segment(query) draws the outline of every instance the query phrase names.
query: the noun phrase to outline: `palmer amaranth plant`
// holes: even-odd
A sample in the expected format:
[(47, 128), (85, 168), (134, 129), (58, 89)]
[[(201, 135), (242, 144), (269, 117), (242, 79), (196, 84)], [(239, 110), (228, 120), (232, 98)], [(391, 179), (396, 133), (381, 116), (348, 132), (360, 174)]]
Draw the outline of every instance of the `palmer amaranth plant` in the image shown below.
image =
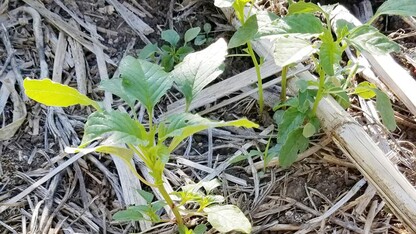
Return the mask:
[[(26, 94), (31, 98), (45, 105), (65, 107), (78, 104), (91, 106), (96, 109), (88, 118), (84, 128), (84, 135), (80, 146), (76, 149), (70, 148), (67, 152), (91, 152), (110, 153), (118, 156), (124, 161), (141, 182), (151, 187), (156, 187), (165, 200), (153, 202), (153, 195), (144, 191), (139, 191), (140, 195), (147, 201), (148, 205), (133, 206), (114, 215), (115, 220), (126, 221), (148, 220), (154, 222), (175, 222), (178, 226), (181, 233), (202, 233), (206, 230), (203, 224), (190, 231), (184, 222), (184, 217), (196, 216), (206, 216), (209, 223), (217, 230), (223, 232), (236, 231), (251, 233), (251, 224), (239, 208), (233, 205), (222, 205), (225, 199), (221, 196), (211, 194), (212, 190), (220, 184), (216, 180), (183, 186), (181, 191), (171, 194), (180, 199), (179, 203), (175, 203), (164, 187), (163, 178), (163, 172), (171, 154), (183, 140), (195, 133), (210, 128), (226, 126), (231, 126), (252, 128), (258, 125), (246, 119), (242, 119), (226, 122), (222, 121), (218, 122), (209, 120), (198, 115), (185, 112), (171, 115), (162, 121), (157, 123), (153, 122), (154, 107), (171, 87), (174, 82), (186, 98), (187, 106), (191, 103), (192, 99), (209, 83), (221, 74), (223, 70), (223, 62), (227, 53), (227, 46), (225, 40), (221, 39), (201, 51), (190, 54), (170, 73), (165, 72), (161, 66), (129, 56), (125, 57), (121, 62), (119, 66), (121, 77), (102, 82), (100, 87), (104, 90), (110, 92), (124, 100), (133, 109), (137, 100), (147, 109), (148, 121), (147, 127), (138, 121), (135, 113), (130, 114), (116, 110), (106, 110), (101, 107), (100, 103), (92, 100), (70, 87), (52, 81), (48, 79), (36, 80), (25, 78), (24, 85)], [(136, 154), (148, 168), (153, 178), (153, 182), (146, 181), (134, 168), (131, 161)], [(158, 212), (165, 205), (169, 206), (175, 216), (175, 220), (164, 220), (159, 217)], [(197, 204), (196, 210), (187, 210), (184, 205), (191, 202)], [(92, 142), (98, 140), (102, 141), (99, 146), (92, 148), (84, 148)]]

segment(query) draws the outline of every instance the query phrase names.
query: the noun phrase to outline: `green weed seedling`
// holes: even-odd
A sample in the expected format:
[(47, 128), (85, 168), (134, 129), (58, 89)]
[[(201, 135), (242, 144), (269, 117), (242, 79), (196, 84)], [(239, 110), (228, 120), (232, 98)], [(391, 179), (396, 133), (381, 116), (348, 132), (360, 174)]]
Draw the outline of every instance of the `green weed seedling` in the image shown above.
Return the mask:
[[(223, 70), (223, 62), (227, 54), (227, 46), (225, 40), (221, 39), (201, 51), (192, 53), (185, 57), (183, 62), (177, 65), (173, 71), (168, 73), (159, 65), (129, 56), (123, 58), (119, 65), (120, 77), (104, 81), (100, 84), (101, 89), (110, 92), (124, 100), (132, 109), (137, 101), (146, 108), (148, 116), (148, 122), (146, 126), (138, 121), (135, 113), (130, 114), (116, 110), (102, 108), (100, 103), (92, 100), (70, 87), (53, 82), (49, 79), (35, 80), (27, 78), (24, 81), (25, 92), (31, 98), (46, 105), (65, 107), (78, 104), (91, 106), (96, 109), (88, 118), (84, 128), (84, 133), (81, 145), (77, 148), (68, 148), (66, 152), (92, 152), (109, 153), (120, 157), (142, 183), (148, 186), (157, 188), (165, 201), (153, 201), (153, 195), (144, 191), (139, 191), (140, 195), (147, 201), (147, 205), (133, 206), (114, 215), (114, 219), (131, 221), (144, 220), (155, 222), (162, 222), (167, 221), (176, 223), (181, 233), (201, 233), (205, 230), (204, 226), (198, 226), (193, 230), (189, 230), (186, 226), (183, 218), (196, 215), (201, 216), (206, 216), (212, 227), (221, 232), (238, 231), (250, 234), (251, 224), (238, 207), (231, 205), (222, 205), (224, 198), (209, 194), (219, 184), (215, 182), (198, 183), (198, 187), (184, 186), (181, 191), (174, 194), (181, 199), (178, 203), (174, 202), (163, 185), (163, 172), (171, 154), (184, 139), (200, 131), (210, 128), (226, 126), (231, 126), (252, 128), (258, 125), (246, 119), (224, 122), (211, 121), (198, 115), (185, 112), (171, 115), (159, 122), (153, 122), (154, 110), (155, 106), (175, 82), (177, 87), (185, 95), (188, 107), (193, 98), (209, 83), (221, 74)], [(146, 181), (133, 167), (132, 160), (135, 155), (147, 166), (154, 181)], [(167, 205), (175, 215), (175, 220), (164, 220), (159, 217), (158, 211)], [(196, 202), (200, 207), (194, 211), (189, 211), (183, 206), (189, 202)], [(100, 141), (100, 145), (93, 148), (84, 148), (94, 141)], [(204, 188), (205, 194), (201, 192), (200, 188)]]
[(200, 27), (194, 27), (187, 30), (184, 35), (183, 41), (183, 45), (179, 45), (180, 39), (180, 35), (176, 31), (171, 29), (162, 31), (161, 35), (161, 39), (167, 42), (159, 48), (156, 44), (148, 44), (140, 51), (139, 56), (140, 59), (149, 59), (155, 63), (160, 63), (164, 70), (168, 72), (172, 71), (175, 65), (181, 62), (187, 54), (194, 52), (194, 48), (188, 45), (192, 41), (201, 45), (206, 41), (202, 42), (200, 35), (201, 29)]
[[(229, 48), (246, 44), (251, 55), (250, 42), (265, 37), (272, 38), (274, 43), (273, 56), (276, 64), (282, 67), (282, 85), (281, 102), (274, 107), (275, 113), (274, 118), (278, 128), (277, 144), (266, 150), (265, 159), (266, 164), (272, 157), (279, 157), (280, 166), (286, 167), (292, 164), (296, 159), (297, 155), (308, 147), (310, 137), (319, 130), (319, 122), (315, 115), (320, 101), (325, 95), (333, 95), (345, 109), (349, 106), (349, 94), (356, 94), (367, 99), (376, 97), (376, 107), (386, 128), (391, 131), (396, 128), (392, 106), (387, 95), (368, 82), (361, 83), (355, 88), (349, 87), (351, 80), (357, 72), (359, 65), (349, 61), (349, 66), (342, 68), (340, 62), (345, 49), (349, 46), (354, 48), (358, 56), (363, 50), (376, 55), (399, 51), (400, 47), (370, 24), (381, 15), (392, 14), (406, 16), (416, 16), (416, 0), (389, 0), (383, 3), (368, 23), (357, 27), (343, 20), (335, 21), (336, 29), (335, 36), (332, 32), (330, 18), (330, 14), (336, 5), (323, 7), (310, 2), (298, 1), (299, 2), (289, 1), (288, 13), (285, 17), (280, 17), (270, 12), (259, 11), (251, 15), (252, 2), (248, 0), (216, 0), (215, 4), (220, 7), (233, 7), (237, 17), (242, 24), (231, 38)], [(312, 60), (315, 66), (315, 71), (318, 75), (318, 81), (299, 82), (299, 95), (286, 101), (286, 94), (287, 72), (289, 67), (309, 58)], [(244, 7), (251, 2), (249, 13), (244, 15)], [(346, 75), (348, 79), (343, 79)]]
[(209, 35), (211, 32), (212, 27), (210, 23), (205, 23), (203, 27), (203, 29), (194, 40), (194, 45), (199, 46), (203, 45), (204, 44), (211, 44), (214, 39)]

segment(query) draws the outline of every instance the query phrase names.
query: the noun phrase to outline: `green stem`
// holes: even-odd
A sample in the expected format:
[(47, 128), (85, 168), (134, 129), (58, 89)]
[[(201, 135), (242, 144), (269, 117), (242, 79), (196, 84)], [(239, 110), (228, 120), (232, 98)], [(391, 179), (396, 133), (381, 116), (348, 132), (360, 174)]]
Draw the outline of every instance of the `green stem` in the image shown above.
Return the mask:
[(320, 101), (323, 97), (324, 86), (325, 82), (325, 74), (322, 68), (320, 67), (318, 67), (319, 71), (319, 85), (316, 98), (313, 106), (312, 113), (313, 117), (316, 114), (317, 108)]
[(344, 89), (347, 89), (351, 80), (354, 76), (356, 73), (358, 69), (358, 62), (356, 62), (352, 68), (352, 69), (349, 74), (342, 88), (342, 89), (346, 90)]
[(253, 63), (255, 67), (256, 74), (258, 81), (258, 90), (259, 100), (258, 100), (260, 111), (259, 111), (261, 115), (263, 113), (264, 105), (264, 99), (263, 90), (262, 79), (260, 71), (260, 66), (258, 62), (251, 44), (251, 42), (247, 42), (248, 52), (252, 59)]
[(287, 76), (288, 66), (284, 66), (282, 67), (281, 82), (281, 90), (282, 88), (280, 95), (281, 102), (282, 104), (286, 101), (286, 97), (287, 81)]
[(174, 215), (176, 219), (176, 223), (180, 226), (184, 225), (182, 217), (179, 211), (177, 206), (175, 205), (165, 188), (162, 181), (162, 183), (158, 183), (157, 188), (168, 205), (171, 208)]

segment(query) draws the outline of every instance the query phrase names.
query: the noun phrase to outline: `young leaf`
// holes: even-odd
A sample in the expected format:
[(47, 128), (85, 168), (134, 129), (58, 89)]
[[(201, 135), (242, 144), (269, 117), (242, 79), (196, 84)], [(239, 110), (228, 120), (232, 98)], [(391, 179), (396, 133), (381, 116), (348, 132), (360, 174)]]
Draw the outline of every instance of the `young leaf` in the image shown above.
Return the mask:
[(338, 65), (341, 59), (341, 56), (343, 51), (339, 43), (332, 41), (332, 37), (326, 36), (325, 35), (320, 39), (322, 39), (322, 43), (319, 52), (319, 58), (320, 64), (325, 73), (331, 76), (335, 74), (334, 66)]
[(122, 84), (122, 79), (118, 78), (112, 78), (114, 79), (102, 80), (99, 87), (99, 88), (106, 91), (118, 96), (127, 103), (130, 107), (134, 107), (135, 101), (136, 99), (130, 93), (125, 91)]
[(305, 126), (304, 125), (303, 131), (302, 133), (304, 137), (308, 138), (314, 135), (316, 132), (315, 126), (311, 123), (308, 122)]
[(142, 190), (138, 189), (137, 191), (140, 195), (140, 196), (144, 198), (147, 203), (151, 203), (153, 201), (154, 197), (155, 196), (151, 193), (144, 190)]
[(285, 144), (290, 133), (299, 128), (303, 123), (305, 118), (305, 114), (299, 111), (298, 111), (296, 107), (291, 107), (285, 111), (282, 122), (278, 125), (278, 129), (279, 131), (277, 137), (277, 142), (283, 144)]
[(117, 221), (139, 221), (144, 219), (143, 215), (139, 212), (133, 209), (128, 209), (120, 211), (119, 211), (113, 215), (113, 219)]
[(393, 131), (395, 130), (397, 126), (396, 123), (394, 115), (394, 111), (391, 104), (389, 97), (383, 92), (377, 89), (373, 89), (376, 93), (376, 108), (380, 114), (381, 117), (384, 125), (385, 125), (388, 130)]
[(188, 46), (182, 46), (184, 47), (180, 47), (177, 51), (176, 54), (178, 57), (180, 62), (181, 61), (182, 61), (186, 55), (188, 55), (190, 53), (194, 52), (194, 49), (192, 47)]
[(116, 111), (112, 111), (108, 112), (104, 111), (105, 112), (95, 112), (89, 116), (84, 128), (84, 135), (82, 140), (81, 145), (84, 145), (99, 138), (106, 136), (110, 140), (115, 144), (119, 143), (123, 143), (137, 145), (147, 145), (147, 135), (145, 130), (143, 126), (138, 122), (130, 118), (129, 114)]
[(195, 28), (191, 28), (186, 31), (184, 35), (184, 39), (185, 45), (186, 43), (191, 41), (197, 37), (201, 30), (201, 28), (199, 27), (193, 27)]
[(239, 208), (233, 205), (225, 205), (223, 206), (214, 206), (208, 207), (204, 209), (208, 216), (207, 218), (209, 223), (218, 231), (222, 233), (226, 233), (232, 231), (238, 231), (244, 233), (251, 233), (252, 226), (250, 222), (242, 212)]
[(365, 81), (358, 84), (353, 93), (356, 94), (365, 99), (369, 99), (374, 97), (376, 96), (376, 92), (373, 90), (377, 88), (376, 85), (367, 81)]
[(255, 38), (254, 37), (257, 33), (258, 28), (256, 15), (251, 15), (242, 26), (238, 28), (231, 38), (228, 45), (228, 48), (232, 48), (240, 46), (245, 44), (251, 40)]
[(162, 68), (156, 64), (151, 63), (146, 61), (137, 59), (130, 56), (126, 56), (121, 62), (119, 67), (123, 81), (123, 88), (127, 91), (129, 95), (134, 97), (138, 100), (145, 106), (150, 115), (154, 107), (160, 99), (172, 85), (172, 81), (168, 78), (168, 74), (164, 72)]
[(157, 44), (153, 44), (151, 43), (149, 44), (148, 44), (140, 50), (138, 58), (141, 59), (146, 59), (153, 55), (155, 53), (159, 51)]
[(280, 37), (275, 40), (274, 45), (273, 57), (276, 65), (283, 67), (289, 65), (293, 63), (297, 63), (307, 58), (315, 52), (315, 50), (310, 42), (307, 40), (289, 36), (287, 37)]
[(170, 44), (170, 45), (175, 46), (176, 46), (180, 39), (180, 37), (178, 33), (174, 30), (170, 29), (168, 30), (162, 31), (161, 36), (162, 39)]
[(68, 106), (80, 104), (81, 105), (90, 105), (99, 110), (101, 109), (97, 102), (93, 101), (85, 95), (80, 93), (76, 89), (69, 87), (69, 86), (54, 82), (49, 79), (44, 79), (38, 80), (26, 78), (23, 83), (25, 90), (26, 95), (32, 99), (38, 102), (48, 106), (68, 107)]
[(241, 119), (233, 121), (225, 122), (224, 121), (218, 122), (214, 122), (200, 116), (188, 113), (182, 113), (180, 114), (172, 115), (167, 119), (166, 123), (162, 124), (163, 128), (158, 129), (159, 142), (163, 141), (169, 137), (173, 137), (169, 147), (169, 151), (173, 151), (181, 141), (193, 134), (206, 129), (211, 128), (227, 126), (244, 127), (250, 128), (254, 127), (258, 128), (258, 125), (246, 119)]
[(235, 11), (236, 16), (239, 20), (240, 22), (244, 22), (244, 16), (245, 18), (244, 9), (246, 4), (252, 0), (235, 0), (232, 5)]
[(177, 85), (180, 91), (184, 94), (186, 101), (188, 107), (195, 96), (207, 85), (220, 75), (223, 71), (223, 63), (227, 54), (227, 46), (224, 39), (220, 39), (203, 50), (196, 52), (187, 55), (181, 63), (179, 63), (171, 73), (171, 76)]
[(409, 16), (416, 16), (416, 1), (414, 0), (389, 0), (387, 1), (386, 1), (378, 8), (376, 14), (375, 12), (375, 16), (378, 16), (384, 14), (392, 15)]
[(303, 134), (303, 129), (301, 128), (297, 128), (297, 129), (289, 133), (286, 141), (282, 146), (279, 157), (279, 162), (282, 167), (287, 167), (289, 166), (296, 161), (297, 157), (297, 155), (307, 149), (308, 145), (309, 145), (309, 141)]
[(301, 1), (299, 2), (293, 3), (289, 5), (288, 12), (289, 16), (290, 15), (297, 13), (313, 13), (318, 12), (325, 13), (325, 12), (322, 8), (315, 4), (311, 2), (307, 2)]
[(193, 231), (193, 234), (204, 234), (207, 229), (207, 226), (204, 224), (200, 224), (196, 226)]
[(370, 25), (361, 25), (353, 30), (347, 37), (347, 42), (355, 47), (360, 51), (366, 51), (373, 54), (378, 55), (386, 54), (392, 52), (400, 52), (400, 46), (396, 43), (378, 31), (377, 29)]
[(206, 23), (203, 25), (203, 29), (205, 33), (210, 33), (212, 28), (211, 24), (210, 23)]

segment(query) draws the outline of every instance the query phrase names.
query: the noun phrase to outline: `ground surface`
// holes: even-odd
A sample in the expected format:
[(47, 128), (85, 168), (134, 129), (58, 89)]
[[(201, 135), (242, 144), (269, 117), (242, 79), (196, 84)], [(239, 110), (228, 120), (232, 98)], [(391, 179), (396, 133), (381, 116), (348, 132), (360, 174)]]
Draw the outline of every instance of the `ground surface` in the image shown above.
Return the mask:
[[(253, 161), (243, 161), (232, 165), (221, 174), (223, 186), (215, 192), (225, 196), (228, 203), (238, 205), (252, 221), (255, 233), (292, 233), (302, 230), (306, 233), (362, 233), (367, 224), (374, 233), (399, 233), (405, 230), (401, 223), (393, 216), (378, 195), (369, 193), (371, 187), (364, 183), (359, 187), (353, 198), (329, 218), (317, 223), (307, 223), (307, 221), (319, 216), (330, 208), (356, 185), (361, 183), (363, 177), (340, 151), (321, 134), (314, 139), (315, 146), (309, 157), (286, 169), (275, 167), (257, 169), (257, 175), (253, 176)], [(83, 158), (48, 180), (0, 213), (0, 233), (46, 232), (111, 233), (139, 232), (139, 224), (113, 223), (111, 215), (124, 208), (116, 168), (109, 156), (92, 154)], [(62, 152), (66, 145), (78, 145), (86, 115), (92, 111), (87, 108), (73, 107), (62, 110), (47, 108), (32, 101), (26, 101), (27, 117), (16, 133), (8, 140), (0, 141), (0, 205), (19, 194), (25, 189), (70, 158)], [(209, 173), (178, 162), (181, 157), (204, 166), (208, 164), (206, 157), (210, 152), (214, 157), (214, 166), (219, 165), (249, 143), (251, 147), (244, 150), (263, 149), (273, 131), (267, 130), (271, 123), (271, 117), (258, 119), (256, 101), (250, 97), (206, 115), (211, 118), (229, 120), (244, 116), (263, 125), (255, 133), (247, 130), (224, 129), (213, 133), (213, 150), (209, 149), (207, 133), (193, 136), (190, 152), (186, 150), (188, 143), (174, 153), (168, 168), (167, 176), (175, 191), (188, 180), (198, 181)], [(141, 1), (124, 1), (155, 32), (145, 36), (153, 43), (161, 43), (160, 31), (172, 27), (182, 35), (186, 29), (208, 23), (212, 26), (211, 38), (230, 37), (233, 29), (219, 10), (209, 1), (174, 1), (163, 0)], [(5, 28), (0, 30), (3, 35), (7, 32), (20, 74), (24, 77), (40, 78), (39, 51), (44, 52), (49, 74), (52, 74), (60, 28), (41, 13), (41, 27), (44, 38), (44, 49), (40, 50), (36, 45), (32, 15), (14, 10), (34, 2), (11, 0), (0, 4), (0, 22), (4, 22)], [(107, 55), (116, 65), (125, 54), (134, 54), (146, 44), (107, 1), (62, 1), (68, 9), (64, 10), (56, 1), (42, 1), (48, 11), (58, 14), (65, 22), (74, 18), (68, 12), (75, 14), (78, 18), (96, 25)], [(385, 137), (402, 158), (396, 159), (399, 167), (412, 183), (416, 183), (415, 162), (415, 119), (400, 102), (396, 100), (395, 105), (400, 129)], [(65, 51), (67, 56), (62, 68), (62, 82), (75, 87), (81, 86), (77, 76), (84, 74), (88, 96), (101, 100), (103, 93), (96, 88), (101, 80), (95, 54), (82, 47), (82, 61), (78, 61), (74, 54), (73, 44), (78, 44), (72, 40)], [(415, 65), (405, 57), (416, 54), (413, 50), (416, 40), (414, 36), (398, 40), (405, 49), (404, 53), (395, 55), (408, 70), (415, 72)], [(226, 71), (219, 79), (224, 79), (246, 70), (252, 66), (249, 60), (231, 57), (226, 64)], [(381, 23), (385, 32), (397, 38), (415, 30), (398, 19), (397, 25)], [(4, 38), (0, 45), (0, 80), (9, 72), (14, 73), (10, 66), (4, 67), (10, 55), (6, 50)], [(15, 102), (10, 98), (6, 103), (0, 119), (4, 126), (12, 122)], [(165, 112), (168, 105), (182, 97), (172, 88), (169, 97), (162, 100), (157, 113)], [(149, 229), (148, 233), (173, 232), (172, 225), (158, 225), (154, 230)], [(360, 123), (366, 124), (362, 114), (356, 107), (349, 111)], [(224, 179), (224, 173), (241, 178), (240, 185)], [(114, 65), (107, 64), (108, 74), (111, 78), (117, 69)], [(190, 225), (206, 221), (202, 218), (188, 221)], [(78, 23), (73, 23), (84, 32), (90, 33)], [(261, 2), (266, 6), (277, 6), (265, 1)], [(116, 100), (113, 105), (116, 109), (121, 104)], [(255, 137), (264, 130), (264, 138)], [(79, 63), (85, 63), (84, 67), (79, 68)], [(209, 106), (198, 109), (203, 112)], [(84, 68), (84, 73), (76, 70)], [(21, 92), (17, 84), (16, 91)]]

